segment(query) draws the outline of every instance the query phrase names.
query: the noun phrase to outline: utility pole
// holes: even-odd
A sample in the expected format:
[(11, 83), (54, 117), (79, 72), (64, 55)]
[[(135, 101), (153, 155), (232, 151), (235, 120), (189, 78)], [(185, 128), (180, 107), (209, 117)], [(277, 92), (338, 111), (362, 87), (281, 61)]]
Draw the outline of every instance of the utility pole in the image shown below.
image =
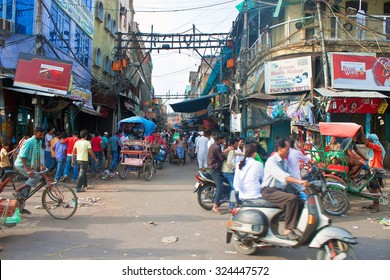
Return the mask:
[(248, 54), (248, 40), (249, 42), (248, 33), (248, 15), (247, 10), (248, 6), (247, 4), (247, 0), (245, 0), (244, 5), (244, 15), (243, 36), (241, 42), (241, 81), (242, 87), (241, 91), (242, 103), (242, 129), (241, 136), (246, 139), (247, 123), (248, 116), (247, 111), (247, 88)]
[[(42, 34), (42, 4), (43, 6), (42, 0), (38, 0), (37, 3), (37, 11), (36, 32), (36, 38), (35, 53), (38, 55), (42, 55), (44, 54), (43, 45), (41, 38)], [(34, 107), (34, 122), (35, 126), (41, 126), (42, 122), (42, 110), (41, 97), (36, 96), (37, 101)]]

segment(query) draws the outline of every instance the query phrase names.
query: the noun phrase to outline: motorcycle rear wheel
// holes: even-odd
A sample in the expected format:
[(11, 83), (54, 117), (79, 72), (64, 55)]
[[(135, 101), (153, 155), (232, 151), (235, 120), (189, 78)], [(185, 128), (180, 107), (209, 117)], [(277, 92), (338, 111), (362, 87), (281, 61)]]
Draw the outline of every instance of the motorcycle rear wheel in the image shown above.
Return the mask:
[(211, 211), (214, 205), (214, 200), (216, 189), (215, 185), (208, 184), (199, 188), (197, 195), (199, 205), (204, 209), (208, 211)]
[(252, 255), (256, 253), (257, 249), (257, 247), (255, 247), (253, 241), (248, 241), (244, 242), (240, 240), (237, 240), (237, 238), (235, 234), (233, 237), (233, 243), (236, 249), (240, 254), (247, 255)]
[(157, 161), (156, 165), (157, 169), (161, 170), (163, 167), (163, 161), (157, 160)]
[(349, 211), (350, 207), (350, 201), (348, 195), (344, 192), (340, 190), (331, 189), (327, 189), (322, 195), (321, 199), (322, 199), (323, 208), (326, 214), (330, 215), (339, 216), (343, 215)]
[[(352, 247), (348, 244), (342, 241), (338, 240), (331, 240), (322, 246), (319, 250), (317, 254), (317, 260), (332, 260), (337, 259), (338, 255), (341, 259), (346, 260), (356, 260), (357, 256), (356, 252), (353, 247)], [(335, 258), (333, 258), (329, 255), (327, 251), (328, 251), (326, 247), (331, 242), (332, 242), (336, 253), (337, 254)]]

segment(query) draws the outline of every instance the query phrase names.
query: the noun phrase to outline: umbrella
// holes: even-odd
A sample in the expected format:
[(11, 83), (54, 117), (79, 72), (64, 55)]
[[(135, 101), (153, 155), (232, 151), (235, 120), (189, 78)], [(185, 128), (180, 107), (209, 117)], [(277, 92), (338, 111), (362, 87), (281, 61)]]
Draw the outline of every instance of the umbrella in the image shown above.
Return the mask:
[(144, 118), (138, 116), (134, 116), (122, 120), (119, 122), (119, 126), (124, 123), (139, 123), (143, 125), (145, 133), (145, 136), (149, 136), (154, 132), (156, 128), (156, 124), (153, 122)]

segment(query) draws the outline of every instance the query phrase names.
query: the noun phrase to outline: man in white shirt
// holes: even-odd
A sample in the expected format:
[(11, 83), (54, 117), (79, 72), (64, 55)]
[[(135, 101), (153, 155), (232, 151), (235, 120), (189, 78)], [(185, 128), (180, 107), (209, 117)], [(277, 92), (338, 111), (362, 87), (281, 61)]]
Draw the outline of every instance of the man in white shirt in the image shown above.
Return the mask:
[(293, 177), (297, 179), (301, 179), (300, 168), (300, 161), (303, 161), (305, 164), (309, 162), (309, 158), (306, 156), (300, 151), (293, 148), (295, 144), (295, 140), (294, 138), (290, 138), (290, 149), (287, 160), (290, 168), (290, 172)]
[(196, 150), (198, 162), (199, 169), (207, 168), (207, 164), (208, 144), (208, 139), (204, 136), (204, 132), (202, 131), (198, 133), (200, 135), (197, 141), (196, 142)]
[(239, 138), (238, 146), (236, 150), (235, 151), (235, 156), (234, 160), (235, 164), (236, 164), (240, 162), (245, 159), (245, 153), (244, 140), (242, 137), (240, 140)]
[(208, 147), (209, 149), (211, 145), (215, 143), (215, 138), (217, 134), (216, 132), (212, 132), (208, 142)]

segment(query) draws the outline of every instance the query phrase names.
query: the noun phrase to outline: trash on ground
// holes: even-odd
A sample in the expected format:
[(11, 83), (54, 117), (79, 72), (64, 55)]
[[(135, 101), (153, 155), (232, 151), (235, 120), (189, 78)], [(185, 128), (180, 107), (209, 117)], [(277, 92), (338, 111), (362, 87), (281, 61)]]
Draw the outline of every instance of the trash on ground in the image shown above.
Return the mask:
[(225, 251), (225, 254), (238, 254), (238, 252), (234, 251)]
[(170, 243), (174, 243), (178, 241), (178, 237), (174, 236), (166, 236), (168, 237), (164, 237), (161, 241), (165, 246), (169, 245)]
[(359, 229), (359, 227), (358, 226), (354, 226), (351, 228), (355, 229)]
[(98, 203), (100, 199), (100, 197), (79, 197), (78, 200), (78, 206), (81, 207), (101, 206), (105, 206), (105, 203)]
[(144, 224), (144, 225), (149, 226), (157, 226), (157, 224), (152, 221), (150, 221), (145, 223)]

